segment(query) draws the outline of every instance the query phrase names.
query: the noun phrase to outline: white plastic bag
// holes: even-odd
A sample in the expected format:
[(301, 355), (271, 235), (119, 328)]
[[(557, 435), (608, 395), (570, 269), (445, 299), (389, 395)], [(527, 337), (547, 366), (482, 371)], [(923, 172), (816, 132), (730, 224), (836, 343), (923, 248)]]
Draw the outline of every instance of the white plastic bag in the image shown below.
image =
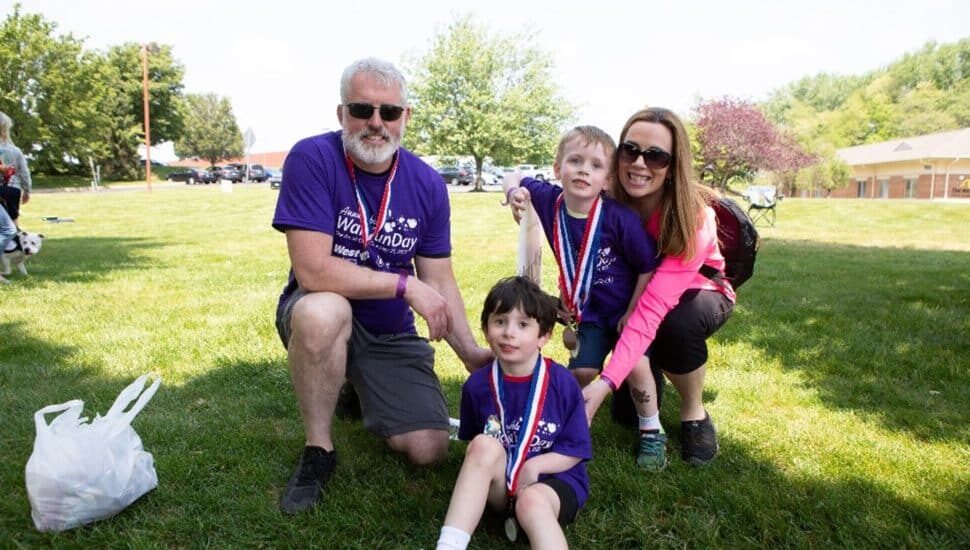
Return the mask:
[[(33, 452), (26, 465), (26, 487), (36, 528), (41, 531), (61, 531), (115, 515), (158, 484), (152, 455), (144, 450), (141, 440), (130, 424), (134, 418), (155, 394), (162, 380), (156, 374), (151, 386), (144, 388), (149, 375), (142, 375), (120, 393), (105, 417), (98, 416), (90, 422), (80, 416), (84, 404), (80, 399), (45, 407), (35, 412), (36, 436)], [(48, 424), (44, 415), (62, 412)], [(123, 410), (137, 398), (137, 402), (127, 411)]]

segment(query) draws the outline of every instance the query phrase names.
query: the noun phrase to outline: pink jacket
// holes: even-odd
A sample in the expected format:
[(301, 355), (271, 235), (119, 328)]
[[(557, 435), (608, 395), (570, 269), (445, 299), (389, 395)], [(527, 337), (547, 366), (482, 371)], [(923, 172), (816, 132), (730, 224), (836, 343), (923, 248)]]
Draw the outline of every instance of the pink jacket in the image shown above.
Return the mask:
[[(613, 351), (610, 361), (601, 374), (618, 385), (626, 378), (653, 341), (659, 325), (668, 312), (676, 306), (684, 292), (690, 289), (705, 289), (720, 291), (733, 302), (736, 294), (726, 281), (726, 289), (698, 272), (703, 263), (722, 270), (725, 262), (718, 246), (715, 213), (711, 207), (704, 207), (704, 224), (696, 232), (694, 258), (688, 261), (681, 257), (664, 257), (640, 298), (636, 308), (630, 317)], [(647, 230), (655, 239), (659, 232), (659, 208), (646, 223)]]

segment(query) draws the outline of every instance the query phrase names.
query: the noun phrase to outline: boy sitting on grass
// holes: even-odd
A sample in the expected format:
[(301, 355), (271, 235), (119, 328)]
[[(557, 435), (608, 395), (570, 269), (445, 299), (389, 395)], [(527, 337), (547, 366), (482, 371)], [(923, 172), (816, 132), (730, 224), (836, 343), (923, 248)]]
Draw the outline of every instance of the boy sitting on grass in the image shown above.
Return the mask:
[(590, 437), (580, 386), (565, 367), (541, 356), (540, 349), (550, 338), (557, 314), (557, 302), (543, 293), (537, 285), (522, 276), (500, 280), (487, 295), (481, 318), (483, 331), (496, 360), (471, 374), (462, 389), (459, 439), (470, 442), (452, 496), (438, 543), (437, 549), (465, 549), (487, 503), (494, 509), (507, 514), (505, 529), (510, 539), (515, 540), (520, 525), (534, 548), (568, 548), (562, 526), (572, 522), (588, 496), (589, 481), (584, 462), (592, 457)]

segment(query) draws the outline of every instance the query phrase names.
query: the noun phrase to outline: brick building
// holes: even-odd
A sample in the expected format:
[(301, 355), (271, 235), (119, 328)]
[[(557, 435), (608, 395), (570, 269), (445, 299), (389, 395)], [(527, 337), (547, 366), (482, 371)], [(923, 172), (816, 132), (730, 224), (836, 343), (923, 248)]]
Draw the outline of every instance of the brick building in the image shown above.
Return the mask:
[(960, 198), (970, 200), (970, 128), (963, 129), (841, 149), (836, 154), (852, 168), (853, 175), (847, 185), (833, 190), (829, 196), (839, 198), (882, 198), (941, 199)]

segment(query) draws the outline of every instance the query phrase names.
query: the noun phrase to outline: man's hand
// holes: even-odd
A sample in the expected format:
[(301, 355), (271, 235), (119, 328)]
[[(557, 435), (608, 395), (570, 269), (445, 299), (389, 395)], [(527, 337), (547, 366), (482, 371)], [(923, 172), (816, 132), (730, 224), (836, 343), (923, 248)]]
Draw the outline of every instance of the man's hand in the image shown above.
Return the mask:
[(447, 336), (452, 330), (452, 318), (445, 298), (436, 290), (416, 277), (409, 277), (404, 298), (409, 305), (426, 321), (428, 327), (430, 340), (437, 341)]
[(467, 352), (465, 357), (461, 357), (467, 371), (471, 373), (477, 370), (490, 362), (494, 359), (494, 355), (490, 349), (477, 346)]
[(27, 204), (30, 200), (30, 192), (28, 191), (22, 191), (21, 200), (21, 204)]
[(582, 392), (587, 419), (588, 424), (591, 425), (596, 413), (604, 400), (611, 392), (611, 388), (606, 382), (601, 379), (597, 379), (583, 388)]

